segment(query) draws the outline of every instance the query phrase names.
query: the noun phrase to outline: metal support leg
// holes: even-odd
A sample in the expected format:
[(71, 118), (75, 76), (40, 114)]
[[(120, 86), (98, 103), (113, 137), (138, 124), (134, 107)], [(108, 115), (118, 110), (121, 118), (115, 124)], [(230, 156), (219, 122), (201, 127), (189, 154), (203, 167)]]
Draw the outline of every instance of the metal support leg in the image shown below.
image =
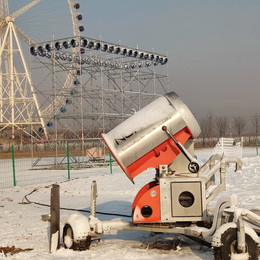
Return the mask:
[(97, 185), (96, 181), (94, 181), (92, 182), (91, 191), (91, 203), (90, 216), (94, 217), (95, 219), (96, 215), (96, 197), (98, 196), (97, 191)]
[(237, 248), (243, 253), (247, 252), (246, 251), (245, 233), (245, 228), (243, 218), (241, 214), (238, 219), (238, 231), (237, 236), (238, 244)]

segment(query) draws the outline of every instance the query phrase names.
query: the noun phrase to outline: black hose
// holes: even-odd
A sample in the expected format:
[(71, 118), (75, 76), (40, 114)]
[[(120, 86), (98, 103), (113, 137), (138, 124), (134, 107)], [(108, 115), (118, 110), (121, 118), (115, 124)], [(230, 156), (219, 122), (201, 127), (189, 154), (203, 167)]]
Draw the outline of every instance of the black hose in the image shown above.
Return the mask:
[[(27, 204), (34, 204), (42, 206), (50, 207), (50, 205), (36, 202), (31, 201), (26, 197), (28, 196), (35, 192), (36, 191), (38, 190), (36, 189), (35, 189), (29, 193), (30, 194), (25, 195), (22, 201), (24, 201), (25, 198), (27, 202)], [(112, 216), (126, 217), (131, 218), (133, 217), (131, 215), (127, 215), (115, 213), (111, 213), (101, 212), (96, 211), (96, 214)], [(67, 208), (60, 207), (61, 210), (65, 210), (74, 211), (90, 213), (90, 210), (77, 209)]]

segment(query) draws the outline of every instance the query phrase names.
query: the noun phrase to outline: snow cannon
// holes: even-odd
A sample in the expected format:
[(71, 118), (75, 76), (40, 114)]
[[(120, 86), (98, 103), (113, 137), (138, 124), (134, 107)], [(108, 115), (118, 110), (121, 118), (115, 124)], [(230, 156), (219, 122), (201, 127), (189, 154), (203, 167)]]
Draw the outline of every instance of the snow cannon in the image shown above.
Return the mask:
[(249, 210), (239, 208), (236, 194), (221, 196), (213, 207), (212, 202), (221, 192), (226, 190), (226, 169), (231, 164), (235, 166), (235, 171), (242, 171), (242, 162), (239, 158), (227, 157), (223, 154), (212, 155), (201, 167), (194, 157), (194, 140), (200, 133), (200, 128), (195, 118), (181, 99), (173, 91), (160, 97), (136, 113), (132, 108), (133, 115), (109, 132), (101, 136), (120, 166), (132, 182), (135, 177), (148, 168), (155, 168), (155, 178), (140, 189), (133, 202), (131, 216), (121, 215), (123, 217), (132, 217), (131, 221), (116, 220), (104, 221), (99, 220), (96, 215), (97, 182), (93, 181), (91, 188), (90, 216), (75, 214), (68, 218), (63, 229), (63, 239), (65, 247), (77, 250), (88, 249), (92, 241), (97, 240), (102, 235), (113, 230), (122, 230), (145, 231), (160, 233), (181, 234), (213, 249), (213, 253), (216, 260), (225, 259), (233, 259), (234, 254), (240, 259), (247, 259), (258, 260), (260, 240), (253, 227), (254, 225), (259, 232), (260, 222), (260, 217)]
[(133, 178), (148, 168), (152, 167), (158, 170), (161, 165), (166, 165), (170, 170), (190, 173), (195, 173), (199, 171), (199, 164), (194, 157), (194, 139), (199, 135), (201, 130), (195, 118), (188, 108), (176, 93), (170, 92), (152, 102), (106, 134), (102, 134), (103, 139), (116, 160), (130, 180), (133, 182)]

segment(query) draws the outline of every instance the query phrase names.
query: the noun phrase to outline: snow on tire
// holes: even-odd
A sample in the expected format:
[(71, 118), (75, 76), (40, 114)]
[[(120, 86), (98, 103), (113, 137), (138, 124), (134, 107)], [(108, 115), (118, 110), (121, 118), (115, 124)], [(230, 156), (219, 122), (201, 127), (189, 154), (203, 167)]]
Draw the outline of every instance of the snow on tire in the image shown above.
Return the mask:
[(246, 251), (245, 253), (241, 253), (241, 252), (237, 250), (237, 228), (228, 228), (221, 236), (221, 243), (224, 245), (220, 247), (213, 247), (213, 252), (215, 260), (230, 260), (241, 259), (250, 260), (258, 260), (259, 253), (259, 249), (258, 245), (255, 240), (251, 238), (252, 237), (247, 234), (246, 235)]
[(73, 230), (71, 226), (72, 225), (67, 224), (64, 226), (63, 233), (63, 241), (65, 248), (72, 249), (77, 251), (81, 251), (89, 249), (91, 242), (91, 238), (89, 235), (85, 240), (81, 240), (76, 242), (74, 240)]
[(72, 249), (73, 249), (73, 245), (74, 241), (73, 242), (74, 237), (73, 235), (73, 231), (70, 225), (68, 224), (67, 223), (64, 227), (63, 232), (63, 241), (65, 248)]

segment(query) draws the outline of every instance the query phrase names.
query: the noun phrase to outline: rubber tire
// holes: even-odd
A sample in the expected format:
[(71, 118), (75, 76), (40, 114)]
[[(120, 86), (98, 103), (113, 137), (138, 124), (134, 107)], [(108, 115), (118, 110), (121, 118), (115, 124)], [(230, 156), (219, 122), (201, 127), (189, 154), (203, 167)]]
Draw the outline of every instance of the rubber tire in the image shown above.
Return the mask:
[[(215, 260), (230, 260), (231, 256), (231, 251), (234, 252), (235, 249), (232, 251), (232, 247), (236, 246), (237, 234), (237, 228), (229, 228), (222, 234), (221, 239), (221, 243), (224, 245), (220, 247), (213, 247), (213, 253)], [(259, 248), (256, 242), (247, 234), (246, 235), (246, 252), (248, 252), (250, 256), (249, 260), (258, 260), (259, 254)], [(239, 254), (239, 251), (235, 253)]]
[(90, 246), (91, 242), (91, 238), (89, 235), (85, 240), (81, 240), (77, 242), (74, 241), (74, 237), (73, 230), (71, 226), (72, 225), (66, 224), (63, 229), (63, 239), (64, 247), (70, 249), (72, 249), (76, 251), (81, 251), (88, 250)]

